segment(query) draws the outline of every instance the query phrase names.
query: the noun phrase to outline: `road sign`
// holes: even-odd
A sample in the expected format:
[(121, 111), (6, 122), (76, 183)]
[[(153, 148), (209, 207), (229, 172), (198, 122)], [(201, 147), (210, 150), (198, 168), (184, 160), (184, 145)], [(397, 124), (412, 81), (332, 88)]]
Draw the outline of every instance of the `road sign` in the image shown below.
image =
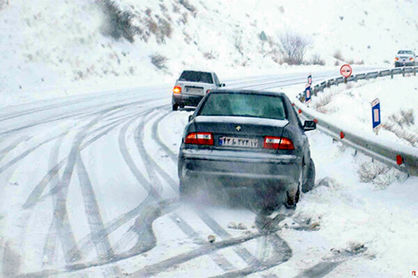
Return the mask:
[(378, 98), (377, 98), (371, 102), (372, 112), (372, 124), (373, 128), (376, 133), (377, 134), (379, 126), (380, 126), (381, 122), (380, 106), (380, 102)]
[(307, 86), (304, 91), (305, 97), (305, 102), (308, 103), (311, 101), (311, 87), (309, 86)]
[(345, 64), (341, 66), (340, 71), (341, 75), (346, 78), (350, 77), (352, 73), (352, 69), (350, 65), (349, 64)]
[(311, 85), (312, 83), (312, 75), (310, 75), (312, 74), (308, 75), (308, 84)]

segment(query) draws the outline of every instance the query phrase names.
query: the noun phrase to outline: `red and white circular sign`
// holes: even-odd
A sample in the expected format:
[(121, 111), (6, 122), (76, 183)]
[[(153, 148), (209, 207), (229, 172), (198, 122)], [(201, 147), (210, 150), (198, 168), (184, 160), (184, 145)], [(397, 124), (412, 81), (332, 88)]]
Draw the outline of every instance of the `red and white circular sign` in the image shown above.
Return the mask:
[(340, 71), (341, 75), (346, 78), (350, 77), (352, 73), (352, 69), (350, 65), (349, 64), (345, 64), (341, 66)]

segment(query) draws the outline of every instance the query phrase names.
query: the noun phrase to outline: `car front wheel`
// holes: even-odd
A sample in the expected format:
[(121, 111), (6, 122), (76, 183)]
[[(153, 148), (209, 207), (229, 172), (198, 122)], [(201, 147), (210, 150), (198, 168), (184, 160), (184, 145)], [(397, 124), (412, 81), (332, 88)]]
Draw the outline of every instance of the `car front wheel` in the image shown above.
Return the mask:
[(178, 104), (173, 104), (172, 106), (172, 110), (175, 111), (177, 111), (179, 106)]

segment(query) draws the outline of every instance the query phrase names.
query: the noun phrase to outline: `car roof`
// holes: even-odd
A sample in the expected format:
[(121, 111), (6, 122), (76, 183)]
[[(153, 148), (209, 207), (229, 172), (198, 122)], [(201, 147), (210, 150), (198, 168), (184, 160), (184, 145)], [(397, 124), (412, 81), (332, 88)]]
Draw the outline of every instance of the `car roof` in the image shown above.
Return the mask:
[(243, 90), (225, 89), (217, 89), (213, 90), (210, 90), (210, 94), (253, 94), (263, 95), (278, 96), (287, 96), (282, 92), (263, 91), (261, 90)]

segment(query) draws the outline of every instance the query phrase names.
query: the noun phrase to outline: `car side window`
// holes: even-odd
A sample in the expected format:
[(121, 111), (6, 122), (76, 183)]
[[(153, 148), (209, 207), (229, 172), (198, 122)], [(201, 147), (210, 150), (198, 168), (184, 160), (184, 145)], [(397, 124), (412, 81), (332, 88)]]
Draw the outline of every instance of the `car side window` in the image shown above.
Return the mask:
[(220, 86), (220, 82), (215, 72), (214, 74), (214, 78), (216, 86), (220, 87), (218, 86)]

